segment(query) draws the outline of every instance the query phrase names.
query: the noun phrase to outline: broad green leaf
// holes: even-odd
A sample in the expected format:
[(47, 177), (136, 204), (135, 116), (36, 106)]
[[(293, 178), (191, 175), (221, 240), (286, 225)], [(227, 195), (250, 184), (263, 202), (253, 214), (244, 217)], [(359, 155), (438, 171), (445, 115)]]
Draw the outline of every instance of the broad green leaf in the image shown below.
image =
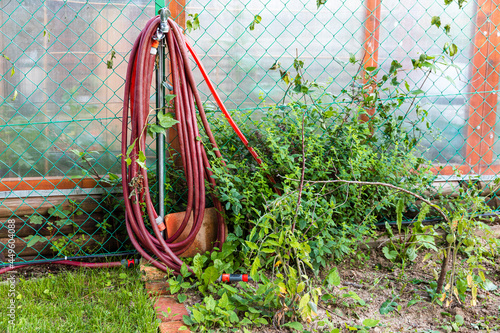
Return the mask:
[(335, 286), (339, 286), (341, 282), (340, 275), (339, 275), (337, 267), (334, 267), (329, 273), (326, 280), (329, 285)]
[(204, 301), (205, 301), (206, 309), (209, 311), (213, 311), (215, 308), (217, 304), (212, 295), (208, 295), (210, 296), (206, 297)]
[(213, 266), (208, 266), (210, 267), (206, 268), (202, 275), (202, 279), (203, 279), (205, 285), (208, 285), (216, 281), (220, 275), (219, 274), (218, 270)]
[(185, 294), (178, 294), (178, 298), (177, 296), (179, 302), (182, 303), (184, 303), (186, 301), (187, 297), (187, 295)]
[(167, 129), (173, 126), (178, 123), (180, 122), (174, 118), (172, 113), (168, 112), (167, 113), (159, 112), (157, 115), (158, 120), (158, 124), (165, 129)]
[(230, 303), (230, 302), (228, 298), (227, 293), (224, 293), (220, 299), (219, 298), (218, 305), (226, 310)]
[(301, 309), (305, 307), (308, 303), (310, 300), (310, 295), (311, 294), (307, 293), (305, 295), (301, 297), (299, 304), (299, 309)]
[(304, 330), (303, 325), (299, 322), (289, 322), (282, 325), (284, 327), (288, 327), (296, 330), (300, 332), (302, 332)]
[(194, 320), (198, 323), (204, 323), (205, 319), (204, 315), (198, 310), (194, 308), (190, 311), (192, 311), (192, 316)]
[(165, 97), (165, 103), (167, 104), (171, 101), (175, 99), (176, 95), (172, 94), (166, 94)]
[(249, 241), (245, 241), (245, 242), (250, 249), (254, 250), (258, 250), (258, 246), (254, 243)]
[(26, 239), (28, 240), (29, 238), (29, 241), (26, 246), (28, 247), (32, 247), (33, 246), (39, 241), (43, 238), (38, 235), (32, 235), (34, 236), (30, 236)]
[(371, 328), (377, 326), (380, 321), (381, 320), (372, 319), (368, 318), (363, 321), (363, 325)]

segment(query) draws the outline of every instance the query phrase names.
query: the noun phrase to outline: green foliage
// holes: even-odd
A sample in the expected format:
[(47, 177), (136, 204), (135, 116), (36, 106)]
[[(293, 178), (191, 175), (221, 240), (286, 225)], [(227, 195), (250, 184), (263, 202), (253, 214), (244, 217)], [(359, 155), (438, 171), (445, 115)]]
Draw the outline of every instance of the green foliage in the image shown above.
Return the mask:
[[(485, 198), (480, 196), (480, 191), (475, 185), (474, 179), (464, 184), (466, 188), (460, 188), (457, 198), (441, 198), (441, 204), (445, 206), (450, 218), (448, 224), (442, 222), (441, 226), (446, 232), (443, 241), (447, 248), (441, 251), (443, 258), (451, 262), (451, 268), (446, 271), (446, 283), (444, 283), (444, 290), (436, 290), (440, 301), (448, 305), (455, 299), (460, 302), (465, 300), (466, 295), (470, 293), (472, 306), (477, 305), (477, 297), (478, 289), (493, 287), (487, 282), (486, 275), (488, 271), (485, 264), (495, 265), (494, 261), (498, 256), (498, 240), (488, 236), (489, 228), (478, 216), (491, 213), (491, 208), (485, 203)], [(487, 236), (484, 238), (478, 235), (478, 231), (482, 231)], [(466, 260), (460, 260), (459, 255), (465, 256)]]
[(260, 15), (255, 15), (253, 20), (250, 24), (249, 26), (249, 30), (253, 31), (255, 29), (255, 25), (260, 24), (262, 19)]
[[(158, 112), (157, 115), (158, 120), (158, 124), (149, 124), (148, 123), (147, 128), (148, 133), (153, 139), (155, 134), (165, 134), (167, 129), (171, 128), (173, 126), (178, 123), (180, 122), (175, 119), (174, 120), (173, 114), (169, 112), (163, 113), (165, 112)], [(175, 95), (168, 95), (171, 96), (175, 97)]]
[[(258, 167), (222, 120), (215, 120), (219, 142), (223, 142), (221, 153), (231, 159), (226, 165), (212, 157), (212, 169), (217, 185), (216, 194), (224, 205), (232, 234), (229, 239), (241, 243), (243, 260), (249, 265), (256, 262), (248, 262), (249, 253), (258, 257), (262, 267), (271, 268), (273, 263), (266, 255), (283, 253), (282, 262), (295, 262), (295, 258), (315, 271), (332, 259), (341, 259), (345, 254), (353, 253), (363, 237), (371, 234), (373, 223), (383, 216), (393, 216), (397, 201), (393, 189), (349, 184), (327, 184), (314, 182), (335, 179), (363, 181), (381, 181), (400, 185), (407, 189), (421, 191), (428, 186), (432, 178), (423, 159), (416, 156), (421, 132), (415, 123), (406, 124), (407, 112), (404, 116), (394, 112), (413, 91), (399, 90), (400, 82), (395, 81), (401, 65), (393, 61), (392, 74), (384, 76), (380, 82), (370, 79), (379, 89), (368, 95), (368, 88), (357, 91), (345, 90), (343, 96), (330, 96), (317, 83), (308, 81), (302, 72), (305, 65), (301, 59), (295, 59), (291, 70), (284, 69), (278, 61), (270, 68), (279, 71), (286, 92), (283, 100), (292, 99), (285, 105), (273, 106), (264, 111), (255, 127), (246, 125), (242, 129), (251, 140), (251, 145), (258, 150), (264, 162)], [(366, 114), (366, 107), (374, 107), (377, 111), (367, 123), (360, 118)], [(277, 181), (276, 187), (284, 194), (277, 195), (268, 179), (268, 174)], [(418, 123), (425, 123), (425, 111), (418, 109)], [(415, 200), (404, 194), (401, 198), (405, 206)], [(302, 169), (307, 183), (299, 190)], [(382, 93), (400, 97), (387, 100), (380, 97)], [(338, 100), (336, 104), (322, 102), (328, 98)], [(287, 239), (286, 244), (278, 244), (279, 237)], [(240, 114), (244, 119), (250, 115)]]
[(113, 48), (111, 51), (110, 58), (106, 63), (107, 69), (113, 69), (114, 64), (113, 63), (114, 58), (116, 58), (116, 52)]
[(384, 315), (396, 310), (398, 311), (402, 308), (401, 307), (396, 301), (395, 303), (395, 299), (397, 299), (397, 295), (393, 297), (388, 299), (382, 303), (379, 309), (380, 314)]
[(231, 242), (226, 242), (221, 251), (217, 251), (203, 255), (197, 254), (190, 263), (191, 271), (184, 264), (181, 269), (181, 275), (168, 279), (171, 293), (179, 293), (180, 300), (185, 300), (184, 292), (190, 290), (197, 290), (204, 295), (203, 301), (190, 307), (191, 316), (184, 316), (184, 322), (198, 331), (204, 332), (215, 328), (236, 327), (242, 328), (249, 327), (255, 327), (270, 324), (276, 309), (280, 307), (279, 298), (279, 287), (275, 282), (263, 277), (258, 285), (242, 282), (236, 287), (226, 284), (221, 284), (216, 281), (223, 273), (233, 273), (238, 267), (231, 264), (234, 260), (235, 244)]
[(386, 223), (386, 228), (390, 238), (386, 246), (384, 246), (382, 250), (386, 258), (393, 262), (400, 262), (404, 265), (408, 262), (413, 262), (416, 260), (418, 252), (421, 248), (437, 251), (435, 239), (437, 236), (433, 226), (429, 225), (425, 226), (422, 224), (430, 209), (429, 205), (424, 203), (421, 207), (418, 216), (412, 225), (406, 228), (403, 228), (402, 221), (402, 216), (404, 207), (404, 203), (401, 198), (398, 202), (396, 209), (398, 235), (393, 234), (392, 228), (387, 221)]
[(318, 10), (322, 5), (326, 4), (327, 0), (316, 0), (316, 5)]
[[(245, 119), (251, 115), (243, 113), (233, 115), (263, 160), (262, 165), (257, 165), (223, 119), (212, 118), (222, 155), (228, 158), (223, 162), (210, 153), (213, 176), (217, 183), (215, 193), (223, 204), (230, 232), (228, 244), (238, 250), (233, 256), (233, 266), (246, 267), (257, 284), (257, 294), (267, 293), (265, 301), (258, 306), (251, 302), (262, 301), (262, 297), (237, 298), (250, 287), (242, 283), (234, 294), (226, 288), (218, 289), (213, 283), (223, 271), (213, 258), (206, 260), (199, 256), (193, 259), (193, 272), (198, 279), (194, 286), (206, 296), (204, 301), (193, 308), (193, 316), (185, 322), (207, 330), (218, 327), (244, 327), (259, 324), (247, 318), (239, 321), (231, 312), (252, 304), (259, 318), (270, 319), (276, 324), (300, 330), (297, 320), (310, 321), (316, 317), (318, 301), (325, 289), (316, 287), (306, 272), (314, 271), (317, 275), (320, 268), (353, 252), (364, 237), (372, 234), (374, 223), (384, 216), (396, 217), (401, 221), (404, 208), (413, 203), (414, 199), (406, 194), (395, 196), (392, 188), (323, 182), (334, 179), (393, 183), (409, 190), (422, 191), (429, 186), (432, 177), (427, 171), (428, 165), (417, 156), (418, 142), (422, 134), (418, 124), (425, 124), (426, 111), (415, 106), (417, 121), (409, 121), (410, 109), (404, 114), (395, 112), (405, 100), (419, 94), (418, 89), (411, 90), (408, 85), (398, 81), (397, 76), (402, 67), (398, 61), (393, 62), (389, 73), (378, 82), (373, 78), (378, 71), (375, 67), (367, 75), (368, 85), (360, 88), (344, 90), (341, 96), (331, 96), (315, 82), (307, 80), (303, 72), (306, 63), (297, 58), (290, 69), (284, 68), (278, 61), (270, 68), (279, 72), (285, 91), (282, 104), (268, 107), (253, 125), (237, 119)], [(367, 304), (354, 291), (339, 294), (338, 299), (351, 299), (358, 307)], [(335, 268), (327, 275), (326, 282), (330, 285), (340, 285), (339, 273)], [(428, 57), (420, 57), (414, 69), (429, 70)], [(362, 119), (369, 107), (377, 110), (368, 123)], [(415, 227), (415, 232), (426, 234), (428, 230), (420, 224)], [(182, 281), (172, 281), (171, 288), (182, 288)], [(261, 270), (272, 270), (272, 280), (262, 274)], [(420, 239), (428, 240), (425, 235), (412, 235)], [(268, 176), (276, 180), (276, 185), (269, 182)], [(328, 301), (337, 297), (323, 295)], [(301, 185), (301, 179), (308, 180)]]
[(186, 29), (188, 33), (189, 33), (200, 28), (199, 15), (200, 14), (197, 13), (193, 14), (188, 14), (188, 18), (186, 21)]

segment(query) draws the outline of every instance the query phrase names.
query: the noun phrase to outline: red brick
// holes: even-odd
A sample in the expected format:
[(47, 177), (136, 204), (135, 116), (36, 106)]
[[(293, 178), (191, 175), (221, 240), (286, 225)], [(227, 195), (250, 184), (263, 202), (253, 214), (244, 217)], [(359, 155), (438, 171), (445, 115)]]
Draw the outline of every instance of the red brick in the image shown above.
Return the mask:
[(168, 282), (162, 281), (147, 281), (146, 280), (145, 285), (146, 290), (150, 296), (170, 295), (170, 291)]
[(167, 273), (166, 273), (146, 262), (142, 260), (141, 261), (140, 269), (142, 274), (141, 279), (143, 281), (158, 281), (165, 280)]
[(170, 321), (172, 322), (167, 322), (161, 323), (159, 327), (160, 329), (160, 333), (188, 333), (192, 332), (188, 329), (189, 330), (179, 330), (179, 328), (183, 326), (188, 327), (181, 321)]
[[(162, 322), (180, 321), (184, 320), (182, 318), (183, 315), (189, 315), (184, 305), (179, 303), (172, 297), (168, 297), (162, 296), (164, 297), (159, 297), (154, 306), (158, 317)], [(167, 318), (166, 314), (170, 313)], [(169, 313), (168, 308), (171, 308)]]

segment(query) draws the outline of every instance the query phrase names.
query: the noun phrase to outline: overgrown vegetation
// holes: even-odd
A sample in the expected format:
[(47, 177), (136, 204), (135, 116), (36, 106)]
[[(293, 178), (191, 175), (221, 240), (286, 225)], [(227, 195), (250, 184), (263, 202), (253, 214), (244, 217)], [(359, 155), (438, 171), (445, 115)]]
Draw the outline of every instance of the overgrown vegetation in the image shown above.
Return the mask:
[[(408, 71), (395, 59), (385, 74), (378, 68), (365, 68), (352, 56), (350, 60), (351, 66), (360, 66), (351, 84), (337, 96), (329, 94), (320, 83), (308, 80), (304, 71), (305, 63), (297, 57), (289, 69), (277, 61), (269, 70), (278, 72), (285, 92), (281, 103), (263, 108), (257, 118), (254, 111), (234, 115), (241, 118), (242, 129), (263, 159), (263, 165), (257, 164), (222, 119), (212, 119), (225, 161), (217, 160), (212, 153), (212, 170), (217, 183), (216, 194), (223, 204), (230, 234), (222, 250), (203, 256), (197, 255), (191, 264), (195, 276), (184, 267), (182, 276), (169, 280), (171, 291), (184, 300), (183, 290), (197, 289), (203, 296), (203, 301), (191, 308), (193, 315), (185, 318), (185, 322), (200, 331), (235, 328), (248, 332), (254, 327), (267, 324), (294, 329), (339, 332), (341, 328), (323, 321), (318, 329), (310, 328), (318, 313), (318, 305), (339, 304), (339, 299), (350, 299), (356, 306), (365, 306), (365, 301), (352, 291), (340, 294), (331, 291), (341, 283), (338, 271), (330, 265), (356, 253), (359, 245), (374, 235), (376, 224), (386, 227), (388, 238), (383, 250), (386, 259), (401, 270), (401, 278), (425, 249), (426, 267), (434, 276), (427, 289), (431, 301), (445, 307), (468, 300), (472, 306), (477, 304), (478, 287), (484, 290), (497, 287), (486, 277), (486, 264), (495, 268), (494, 258), (498, 258), (499, 242), (490, 238), (486, 244), (476, 233), (478, 229), (489, 229), (477, 216), (491, 211), (471, 185), (456, 198), (442, 197), (440, 202), (426, 195), (434, 177), (427, 162), (422, 158), (419, 143), (424, 131), (430, 131), (426, 110), (416, 102), (425, 82), (432, 72), (442, 72), (442, 68), (453, 67), (452, 57), (456, 54), (457, 46), (448, 42), (443, 49), (443, 56), (422, 54), (411, 62), (415, 71), (423, 71), (423, 83), (415, 88), (402, 79)], [(236, 287), (214, 283), (221, 273), (247, 272), (258, 284), (241, 283)], [(402, 310), (398, 303), (404, 287), (380, 306), (380, 315)], [(365, 332), (378, 325), (378, 320), (368, 319), (361, 325), (345, 323), (347, 329)], [(458, 316), (449, 324), (454, 329), (464, 324)], [(433, 225), (427, 224), (426, 218), (437, 218), (439, 222)], [(433, 18), (433, 25), (440, 29), (441, 22)], [(444, 25), (445, 32), (449, 35), (449, 25)], [(396, 235), (391, 224), (399, 230)], [(403, 226), (403, 217), (409, 224)]]

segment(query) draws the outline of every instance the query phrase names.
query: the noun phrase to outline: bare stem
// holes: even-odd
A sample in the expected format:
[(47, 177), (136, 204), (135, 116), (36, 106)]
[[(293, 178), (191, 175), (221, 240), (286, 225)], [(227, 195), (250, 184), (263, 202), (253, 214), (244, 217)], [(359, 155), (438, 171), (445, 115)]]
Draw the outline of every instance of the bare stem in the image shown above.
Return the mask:
[(302, 119), (302, 130), (301, 134), (302, 148), (302, 166), (300, 182), (298, 190), (298, 195), (297, 206), (296, 208), (291, 231), (294, 232), (296, 223), (296, 219), (298, 215), (299, 207), (300, 209), (302, 190), (303, 190), (305, 174), (305, 165), (306, 161), (305, 152), (305, 137), (304, 133), (305, 121), (306, 111), (304, 111)]

